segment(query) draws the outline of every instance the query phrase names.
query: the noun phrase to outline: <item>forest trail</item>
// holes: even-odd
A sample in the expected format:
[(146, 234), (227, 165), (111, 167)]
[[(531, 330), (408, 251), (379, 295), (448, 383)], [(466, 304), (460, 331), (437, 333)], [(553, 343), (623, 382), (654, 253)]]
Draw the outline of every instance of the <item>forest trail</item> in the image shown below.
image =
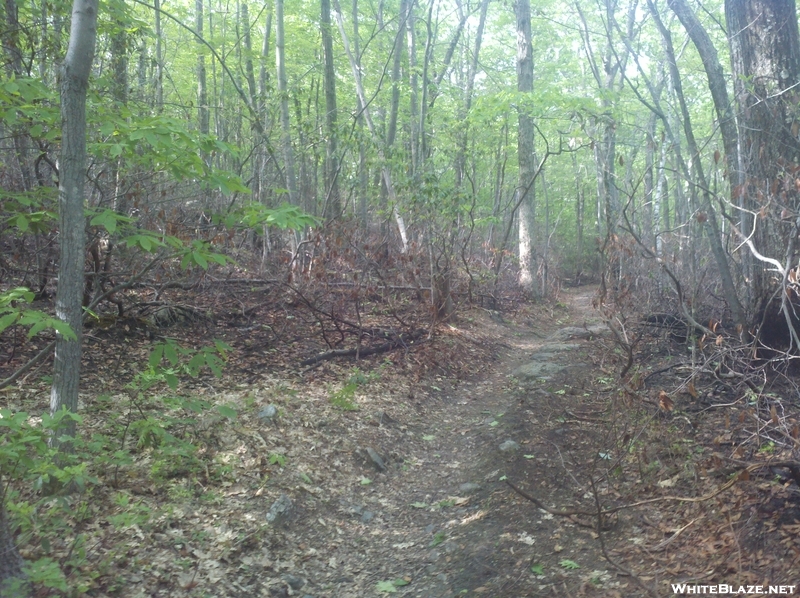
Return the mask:
[[(435, 398), (422, 400), (411, 391), (406, 406), (381, 412), (370, 424), (333, 439), (321, 452), (327, 472), (317, 484), (321, 491), (300, 496), (296, 511), (272, 541), (270, 553), (276, 576), (269, 585), (270, 595), (348, 598), (387, 595), (431, 597), (472, 596), (508, 597), (574, 595), (588, 585), (604, 595), (620, 585), (600, 556), (594, 532), (562, 517), (551, 516), (513, 492), (504, 479), (532, 492), (549, 505), (570, 504), (588, 490), (572, 464), (595, 438), (573, 425), (567, 414), (591, 411), (593, 398), (582, 390), (594, 373), (588, 349), (603, 327), (591, 306), (594, 286), (567, 291), (549, 317), (526, 323), (499, 322), (488, 317), (484, 323), (502, 351), (488, 372), (460, 383), (449, 379), (429, 388)], [(333, 424), (323, 427), (331, 437), (345, 431)], [(373, 450), (386, 463), (376, 464), (369, 454)]]

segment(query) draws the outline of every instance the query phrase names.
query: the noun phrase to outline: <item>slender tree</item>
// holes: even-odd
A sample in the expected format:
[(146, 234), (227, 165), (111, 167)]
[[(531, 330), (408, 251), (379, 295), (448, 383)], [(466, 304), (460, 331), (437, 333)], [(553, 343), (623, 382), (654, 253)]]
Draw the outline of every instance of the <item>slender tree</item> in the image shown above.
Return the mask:
[[(517, 41), (517, 89), (521, 95), (518, 110), (518, 151), (519, 175), (517, 191), (519, 207), (518, 212), (518, 244), (520, 268), (519, 279), (521, 286), (529, 292), (534, 291), (535, 266), (533, 253), (534, 249), (535, 197), (532, 181), (536, 166), (534, 143), (535, 130), (534, 123), (527, 100), (522, 94), (530, 94), (533, 90), (534, 69), (531, 37), (531, 12), (529, 0), (517, 0), (515, 4)], [(527, 197), (522, 199), (520, 195), (526, 193)]]
[(203, 36), (204, 20), (203, 0), (195, 0), (195, 30), (197, 34), (197, 99), (198, 121), (198, 129), (201, 134), (209, 134), (209, 110), (205, 56), (206, 49), (201, 40)]
[[(50, 407), (51, 414), (55, 414), (65, 408), (72, 413), (77, 412), (81, 362), (82, 300), (84, 283), (85, 241), (84, 197), (86, 150), (86, 95), (95, 49), (98, 0), (75, 0), (72, 11), (72, 22), (68, 47), (60, 75), (62, 142), (59, 166), (59, 234), (60, 254), (58, 284), (55, 305), (56, 316), (71, 327), (76, 338), (69, 338), (57, 332), (53, 381), (51, 390)], [(75, 436), (75, 422), (69, 418), (63, 428), (51, 438), (51, 445), (62, 450), (71, 450), (70, 438)]]
[(285, 181), (290, 203), (297, 204), (297, 184), (295, 176), (295, 160), (291, 137), (289, 103), (288, 87), (285, 60), (285, 35), (284, 12), (284, 0), (276, 0), (275, 4), (276, 32), (276, 63), (278, 83), (278, 92), (280, 100), (281, 144), (283, 149)]
[(339, 196), (338, 175), (339, 168), (337, 153), (337, 110), (336, 87), (332, 36), (331, 9), (330, 0), (321, 0), (321, 17), (320, 26), (322, 38), (324, 65), (325, 129), (326, 127), (326, 147), (325, 184), (326, 198), (324, 216), (334, 217), (338, 216), (342, 210), (341, 201)]

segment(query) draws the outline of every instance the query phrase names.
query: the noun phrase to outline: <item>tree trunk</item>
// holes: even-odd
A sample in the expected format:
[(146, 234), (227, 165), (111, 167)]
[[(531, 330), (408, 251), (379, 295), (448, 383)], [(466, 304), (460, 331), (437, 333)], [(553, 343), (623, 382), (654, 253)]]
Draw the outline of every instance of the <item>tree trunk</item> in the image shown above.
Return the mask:
[(285, 177), (290, 204), (297, 205), (297, 191), (295, 173), (295, 162), (291, 139), (288, 87), (285, 65), (284, 5), (284, 0), (276, 0), (276, 9), (275, 13), (276, 23), (276, 63), (278, 82), (278, 91), (280, 98), (280, 114)]
[(475, 36), (474, 47), (468, 68), (464, 98), (463, 110), (460, 115), (462, 130), (459, 135), (458, 146), (455, 163), (455, 188), (460, 188), (465, 177), (466, 160), (469, 131), (467, 118), (471, 110), (475, 80), (478, 66), (479, 55), (481, 46), (488, 8), (489, 0), (482, 0), (478, 26)]
[[(6, 19), (5, 28), (2, 34), (2, 43), (9, 74), (16, 77), (21, 77), (29, 75), (24, 70), (19, 36), (22, 29), (18, 17), (18, 9), (16, 0), (5, 0), (5, 15)], [(34, 179), (30, 162), (31, 147), (29, 138), (26, 131), (20, 125), (12, 125), (12, 135), (16, 158), (19, 166), (23, 189), (30, 190), (34, 187)]]
[[(209, 112), (207, 88), (207, 83), (205, 59), (205, 47), (198, 39), (197, 44), (198, 51), (197, 54), (197, 98), (198, 120), (198, 130), (203, 135), (209, 135)], [(195, 0), (195, 29), (199, 38), (203, 38), (204, 18), (204, 13), (203, 0)]]
[(155, 60), (155, 80), (154, 84), (156, 112), (160, 115), (163, 111), (164, 104), (163, 89), (163, 73), (164, 65), (162, 41), (163, 33), (161, 23), (161, 4), (160, 0), (154, 0), (155, 26), (154, 34), (156, 39)]
[(363, 108), (363, 115), (372, 139), (376, 146), (381, 166), (382, 179), (386, 187), (388, 198), (392, 205), (392, 210), (401, 240), (403, 254), (408, 250), (408, 237), (405, 222), (397, 206), (397, 197), (392, 180), (390, 168), (376, 129), (373, 122), (364, 90), (361, 75), (361, 70), (356, 58), (352, 53), (344, 25), (341, 7), (338, 0), (334, 0), (334, 15), (351, 68), (355, 83), (357, 96)]
[[(734, 188), (734, 203), (739, 203), (754, 216), (742, 235), (747, 236), (754, 232), (753, 241), (755, 248), (761, 255), (781, 259), (786, 249), (794, 219), (800, 211), (800, 199), (795, 187), (795, 168), (800, 160), (799, 121), (795, 115), (800, 93), (797, 87), (800, 82), (800, 39), (795, 0), (726, 0), (725, 9), (739, 118), (739, 167), (742, 172), (742, 184)], [(759, 320), (775, 289), (773, 276), (764, 262), (754, 264), (752, 275), (753, 303), (750, 308)], [(792, 215), (787, 222), (781, 222), (783, 210)]]
[[(518, 244), (520, 268), (519, 275), (519, 283), (527, 292), (533, 292), (535, 274), (534, 251), (535, 195), (531, 182), (536, 169), (534, 143), (535, 127), (527, 106), (523, 105), (518, 108), (518, 149), (519, 177), (517, 190), (518, 212)], [(517, 87), (519, 92), (530, 94), (533, 90), (533, 78), (534, 72), (531, 37), (531, 12), (529, 0), (517, 0), (515, 4), (517, 39)], [(519, 195), (527, 192), (527, 196), (523, 199)]]
[[(128, 37), (124, 20), (120, 18), (116, 20), (114, 24), (116, 31), (112, 38), (111, 47), (111, 58), (113, 74), (112, 94), (115, 102), (119, 108), (127, 106), (128, 98)], [(122, 188), (121, 174), (123, 166), (123, 160), (121, 156), (112, 162), (111, 177), (114, 184), (114, 194), (113, 209), (118, 212), (127, 215), (128, 207)]]
[[(366, 145), (362, 135), (359, 135), (358, 141), (359, 155), (359, 165), (357, 189), (356, 195), (357, 199), (359, 224), (365, 232), (368, 228), (368, 178)], [(353, 0), (352, 4), (353, 48), (355, 56), (359, 57), (361, 53), (360, 48), (359, 21), (358, 0)], [(364, 128), (363, 109), (359, 99), (357, 102), (357, 113), (356, 122), (359, 129), (362, 133)]]
[[(60, 88), (62, 127), (62, 141), (59, 178), (59, 233), (60, 255), (57, 292), (55, 303), (56, 317), (70, 326), (77, 338), (70, 340), (57, 332), (53, 381), (51, 389), (50, 410), (52, 416), (64, 408), (72, 412), (77, 412), (81, 362), (82, 315), (82, 299), (84, 288), (85, 239), (84, 195), (86, 150), (86, 96), (95, 47), (98, 0), (74, 0), (71, 30), (68, 48), (60, 74)], [(60, 450), (71, 450), (70, 438), (75, 436), (75, 421), (68, 419), (64, 427), (50, 438), (51, 446)]]
[[(24, 562), (17, 549), (12, 532), (9, 526), (5, 504), (5, 492), (0, 492), (0, 596), (6, 596), (5, 590), (9, 589), (7, 583), (24, 578), (23, 568)], [(0, 477), (0, 488), (4, 487)]]
[(326, 198), (323, 215), (327, 217), (337, 217), (341, 214), (342, 208), (338, 185), (337, 128), (337, 107), (332, 32), (330, 0), (321, 0), (321, 29), (324, 60), (324, 81), (326, 142), (325, 185)]
[(410, 172), (413, 177), (416, 173), (419, 160), (418, 151), (418, 131), (417, 127), (419, 110), (418, 95), (419, 91), (416, 42), (416, 28), (414, 10), (415, 1), (405, 3), (407, 13), (400, 16), (405, 22), (406, 32), (408, 67), (408, 75), (410, 131), (410, 141), (411, 157)]

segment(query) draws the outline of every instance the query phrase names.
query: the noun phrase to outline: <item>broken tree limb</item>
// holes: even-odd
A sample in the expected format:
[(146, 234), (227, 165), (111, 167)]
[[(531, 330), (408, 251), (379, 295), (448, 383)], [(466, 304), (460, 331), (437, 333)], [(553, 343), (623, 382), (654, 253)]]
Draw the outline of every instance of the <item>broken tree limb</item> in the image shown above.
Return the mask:
[(303, 367), (311, 366), (324, 361), (340, 357), (357, 356), (367, 356), (386, 352), (399, 347), (411, 344), (427, 333), (421, 329), (408, 334), (402, 334), (395, 338), (385, 343), (372, 347), (357, 347), (349, 349), (337, 349), (320, 354), (302, 361), (300, 364)]

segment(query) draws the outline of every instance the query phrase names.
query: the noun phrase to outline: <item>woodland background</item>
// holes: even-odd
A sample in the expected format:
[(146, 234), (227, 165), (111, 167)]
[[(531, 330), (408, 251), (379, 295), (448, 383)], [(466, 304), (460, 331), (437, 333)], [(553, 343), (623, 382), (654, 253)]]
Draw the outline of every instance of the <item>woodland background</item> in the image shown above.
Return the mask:
[[(203, 346), (179, 343), (161, 331), (184, 321), (206, 326), (221, 316), (210, 306), (177, 298), (223, 296), (241, 284), (264, 292), (289, 319), (300, 313), (318, 342), (292, 358), (305, 367), (340, 357), (376, 355), (434, 336), (463, 309), (483, 308), (496, 315), (523, 300), (548, 300), (567, 284), (599, 283), (596, 305), (615, 337), (621, 384), (635, 388), (643, 323), (669, 329), (686, 343), (694, 370), (737, 380), (730, 388), (761, 398), (777, 379), (788, 402), (798, 402), (792, 363), (797, 355), (800, 207), (800, 41), (795, 0), (582, 0), (578, 2), (422, 0), (285, 1), (97, 1), (7, 0), (3, 6), (0, 90), (0, 315), (4, 388), (25, 391), (30, 374), (55, 355), (49, 414), (32, 424), (18, 401), (3, 409), (2, 473), (16, 522), (26, 518), (19, 485), (33, 480), (44, 498), (93, 483), (87, 463), (110, 448), (80, 444), (79, 391), (82, 335), (118, 328), (152, 342), (139, 373), (125, 380), (128, 395), (142, 397), (153, 387), (170, 388), (208, 371), (219, 374), (232, 348), (221, 341)], [(138, 428), (137, 451), (176, 442), (173, 427), (144, 418)], [(784, 431), (781, 442), (796, 452), (798, 425), (779, 413), (771, 396), (759, 413)], [(33, 580), (61, 588), (58, 565), (40, 559)], [(236, 317), (274, 332), (275, 322), (253, 321), (254, 304), (242, 305)], [(5, 511), (0, 521), (0, 549), (15, 554)], [(199, 403), (191, 407), (235, 418), (235, 408)], [(16, 557), (0, 577), (19, 577), (23, 561)], [(786, 466), (797, 481), (800, 468), (789, 458)], [(682, 386), (694, 394), (693, 375)]]

